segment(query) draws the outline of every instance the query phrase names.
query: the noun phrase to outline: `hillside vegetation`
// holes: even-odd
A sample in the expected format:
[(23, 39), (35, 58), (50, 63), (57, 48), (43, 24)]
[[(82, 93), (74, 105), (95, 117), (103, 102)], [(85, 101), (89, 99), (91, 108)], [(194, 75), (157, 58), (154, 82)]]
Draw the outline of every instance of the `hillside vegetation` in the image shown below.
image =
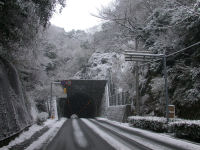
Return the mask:
[[(93, 34), (94, 39), (93, 42), (97, 52), (108, 53), (116, 52), (122, 55), (124, 50), (135, 50), (135, 38), (138, 42), (138, 51), (148, 51), (155, 54), (164, 52), (168, 55), (194, 44), (200, 41), (200, 2), (187, 0), (182, 1), (176, 0), (162, 1), (164, 0), (137, 0), (133, 1), (127, 0), (118, 0), (108, 8), (103, 8), (97, 16), (108, 21), (102, 25), (102, 30)], [(170, 104), (174, 104), (176, 107), (176, 115), (179, 117), (189, 119), (200, 119), (200, 113), (199, 109), (200, 103), (200, 51), (199, 44), (186, 50), (179, 54), (167, 58), (167, 68), (169, 87), (169, 94)], [(159, 116), (164, 116), (165, 112), (164, 86), (163, 71), (163, 63), (158, 61), (158, 62), (148, 64), (140, 67), (140, 90), (141, 114), (145, 115), (149, 114)], [(125, 73), (123, 68), (119, 68), (112, 72), (113, 76), (112, 79), (117, 77), (118, 81), (113, 79), (117, 89), (126, 89), (127, 86), (134, 89), (134, 84), (135, 80), (132, 77), (125, 80), (120, 84), (119, 78), (123, 79), (127, 74), (132, 72), (134, 77), (135, 68), (134, 68), (135, 64), (130, 62), (129, 65), (129, 69)], [(86, 77), (91, 76), (91, 71), (96, 69), (97, 73), (101, 72), (102, 62), (96, 64), (90, 61), (87, 67), (82, 71)], [(130, 99), (135, 100), (135, 94), (132, 89), (130, 92)], [(125, 65), (125, 60), (120, 60), (114, 64)], [(108, 59), (103, 65), (112, 63), (112, 59)], [(100, 54), (99, 59), (102, 57)]]

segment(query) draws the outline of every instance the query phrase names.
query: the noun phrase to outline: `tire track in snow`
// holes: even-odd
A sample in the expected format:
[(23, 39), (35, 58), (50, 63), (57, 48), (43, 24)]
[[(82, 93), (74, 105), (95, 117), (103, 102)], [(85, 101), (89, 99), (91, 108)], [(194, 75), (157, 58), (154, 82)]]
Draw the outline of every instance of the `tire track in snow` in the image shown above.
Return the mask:
[(86, 148), (88, 146), (88, 142), (87, 142), (86, 138), (83, 133), (82, 130), (81, 130), (79, 125), (77, 119), (73, 119), (72, 122), (72, 124), (74, 132), (73, 133), (75, 138), (75, 142), (77, 143), (79, 147), (84, 148)]
[(101, 123), (99, 124), (104, 124), (108, 125), (117, 130), (117, 132), (121, 132), (120, 131), (131, 136), (135, 136), (137, 140), (138, 139), (143, 139), (143, 142), (144, 140), (146, 145), (149, 141), (150, 145), (148, 146), (157, 146), (161, 148), (151, 148), (154, 149), (175, 150), (195, 150), (200, 150), (200, 146), (199, 144), (190, 142), (175, 138), (169, 137), (168, 136), (157, 133), (156, 133), (149, 131), (140, 129), (122, 125), (117, 123), (117, 124), (112, 121), (104, 120), (98, 120), (97, 122)]
[(93, 119), (91, 119), (91, 121), (100, 126), (111, 132), (112, 132), (125, 140), (125, 138), (127, 142), (130, 141), (130, 144), (140, 149), (149, 150), (159, 149), (166, 150), (172, 150), (169, 148), (167, 148), (161, 145), (156, 144), (151, 141), (148, 140), (140, 137), (139, 136), (135, 136), (134, 134), (127, 133), (120, 130), (113, 126), (107, 125), (109, 124), (105, 124), (101, 122), (99, 122)]
[(130, 148), (127, 144), (122, 142), (123, 141), (118, 141), (121, 139), (117, 139), (117, 137), (114, 138), (114, 135), (111, 135), (107, 133), (103, 130), (101, 129), (96, 125), (89, 120), (87, 119), (81, 119), (87, 126), (95, 132), (103, 139), (114, 148), (117, 150), (132, 150), (132, 148)]

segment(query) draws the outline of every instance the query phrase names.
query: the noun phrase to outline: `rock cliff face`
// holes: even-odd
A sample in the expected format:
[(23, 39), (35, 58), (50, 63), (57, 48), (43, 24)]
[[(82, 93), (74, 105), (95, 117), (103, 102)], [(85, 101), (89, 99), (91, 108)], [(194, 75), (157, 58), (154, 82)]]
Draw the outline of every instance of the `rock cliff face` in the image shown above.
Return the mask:
[(19, 78), (17, 71), (13, 65), (7, 61), (1, 58), (0, 59), (0, 140), (1, 140), (14, 134), (26, 127), (32, 122), (32, 118), (30, 113), (29, 111), (30, 106), (29, 102), (25, 99), (24, 93)]
[(80, 71), (75, 74), (74, 78), (87, 79), (108, 79), (109, 75), (110, 70), (111, 71), (113, 63), (114, 63), (119, 55), (116, 53), (103, 53), (95, 52), (97, 53), (93, 53), (93, 54), (89, 60), (87, 65)]
[[(107, 53), (100, 52), (96, 52), (94, 53), (93, 53), (89, 60), (87, 64), (81, 71), (77, 72), (74, 76), (74, 78), (83, 79), (105, 79), (109, 79), (111, 75), (112, 77), (113, 75), (113, 81), (117, 80), (119, 82), (126, 79), (125, 76), (126, 73), (127, 75), (129, 71), (130, 72), (131, 65), (127, 62), (125, 62), (125, 59), (123, 55), (115, 52)], [(117, 85), (117, 82), (116, 83)]]

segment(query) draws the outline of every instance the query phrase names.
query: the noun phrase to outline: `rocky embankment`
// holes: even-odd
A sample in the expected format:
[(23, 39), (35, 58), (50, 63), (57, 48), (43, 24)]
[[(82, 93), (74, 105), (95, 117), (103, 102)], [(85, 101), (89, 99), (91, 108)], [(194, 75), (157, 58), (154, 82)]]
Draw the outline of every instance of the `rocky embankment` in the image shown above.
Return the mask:
[(18, 132), (26, 127), (32, 123), (32, 118), (30, 112), (30, 105), (28, 101), (26, 99), (24, 95), (25, 92), (24, 92), (20, 82), (18, 73), (15, 67), (9, 62), (4, 59), (0, 58), (0, 140), (4, 140), (3, 139), (12, 135)]

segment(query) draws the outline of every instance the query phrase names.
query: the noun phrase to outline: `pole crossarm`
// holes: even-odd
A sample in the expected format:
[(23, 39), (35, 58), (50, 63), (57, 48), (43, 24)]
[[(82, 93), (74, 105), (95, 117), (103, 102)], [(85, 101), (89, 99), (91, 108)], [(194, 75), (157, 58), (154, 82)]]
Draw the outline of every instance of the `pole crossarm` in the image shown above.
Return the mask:
[(126, 58), (125, 61), (132, 61), (145, 62), (149, 62), (149, 60), (147, 60), (143, 59), (145, 60), (141, 59), (130, 58)]
[(157, 58), (162, 58), (166, 55), (162, 54), (154, 54), (150, 53), (147, 51), (125, 51), (124, 56), (125, 54), (125, 61), (135, 61), (148, 62), (156, 59)]
[(137, 52), (142, 53), (149, 53), (149, 51), (140, 51), (128, 50), (123, 51), (126, 53), (139, 53)]
[(53, 81), (52, 84), (61, 84), (61, 82), (57, 82)]
[[(193, 47), (200, 45), (200, 41), (187, 47), (173, 53), (166, 55), (166, 58), (173, 56), (175, 56), (182, 53), (183, 52), (188, 50)], [(163, 58), (159, 58), (151, 60), (150, 59), (148, 63), (148, 61), (144, 61), (143, 58), (141, 60), (129, 59), (128, 60), (128, 56), (127, 55), (127, 60), (124, 61), (136, 61), (147, 62), (143, 64), (138, 65), (141, 66), (139, 67), (147, 65), (151, 63), (157, 62), (163, 60)], [(128, 53), (139, 53), (137, 52), (142, 53), (151, 53), (148, 51), (137, 51), (129, 50), (125, 50), (124, 53), (124, 55)]]
[(154, 54), (148, 53), (144, 53), (136, 52), (138, 53), (134, 52), (130, 53), (131, 52), (127, 53), (124, 53), (125, 56), (137, 56), (150, 57), (164, 57), (164, 54)]

